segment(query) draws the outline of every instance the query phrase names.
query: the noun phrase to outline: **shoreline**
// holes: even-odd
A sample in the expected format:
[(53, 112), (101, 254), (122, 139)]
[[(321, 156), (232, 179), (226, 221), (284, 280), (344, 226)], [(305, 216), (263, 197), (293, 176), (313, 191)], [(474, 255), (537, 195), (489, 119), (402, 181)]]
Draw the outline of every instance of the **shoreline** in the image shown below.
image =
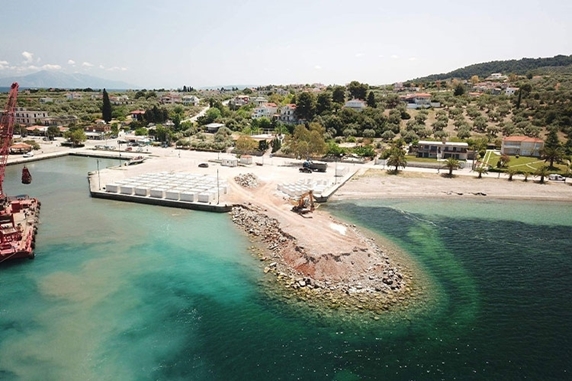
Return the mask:
[[(394, 311), (409, 307), (410, 302), (423, 296), (425, 292), (423, 284), (414, 280), (422, 278), (412, 267), (406, 253), (397, 254), (395, 248), (389, 250), (381, 236), (372, 237), (353, 224), (337, 220), (328, 213), (321, 212), (322, 216), (341, 226), (351, 230), (364, 246), (349, 252), (335, 252), (323, 253), (311, 252), (305, 247), (300, 245), (300, 240), (283, 230), (279, 222), (268, 215), (267, 210), (251, 205), (236, 205), (230, 213), (232, 221), (244, 232), (253, 244), (251, 251), (263, 264), (263, 272), (272, 277), (278, 295), (288, 300), (294, 299), (306, 303), (311, 307), (318, 306), (348, 312), (369, 312), (375, 315), (388, 311)], [(357, 267), (366, 255), (371, 266), (366, 269), (345, 269), (341, 275), (338, 271), (335, 277), (329, 277), (327, 273), (315, 271), (315, 267), (319, 267), (321, 260), (331, 264), (332, 260), (341, 266)]]
[[(216, 160), (220, 154), (194, 151), (183, 151), (151, 147), (146, 162), (135, 166), (109, 167), (100, 171), (102, 184), (154, 172), (181, 172), (215, 176), (226, 179), (230, 190), (220, 201), (226, 204), (238, 206), (241, 210), (230, 211), (229, 215), (255, 245), (253, 252), (264, 264), (263, 271), (274, 280), (277, 290), (288, 299), (298, 299), (309, 305), (315, 304), (334, 310), (372, 312), (374, 317), (389, 310), (396, 311), (416, 305), (415, 300), (423, 301), (431, 291), (425, 289), (426, 281), (422, 269), (416, 266), (413, 259), (403, 261), (408, 254), (402, 253), (383, 237), (339, 219), (320, 209), (303, 216), (291, 211), (292, 199), (280, 190), (280, 184), (301, 181), (327, 182), (337, 185), (339, 180), (332, 172), (305, 174), (298, 171), (299, 161), (268, 156), (264, 158), (264, 165), (241, 166), (232, 168), (221, 166)], [(502, 200), (572, 202), (572, 189), (568, 183), (537, 184), (534, 179), (525, 182), (517, 178), (513, 181), (489, 176), (478, 179), (475, 173), (461, 171), (452, 178), (444, 177), (434, 171), (407, 168), (397, 174), (391, 174), (371, 163), (348, 166), (350, 175), (328, 199), (335, 202), (356, 199), (416, 199), (421, 198)], [(241, 184), (235, 179), (245, 174), (250, 174), (255, 178), (254, 187)], [(202, 162), (209, 162), (209, 168), (197, 168)], [(95, 152), (86, 149), (83, 155), (89, 156)]]

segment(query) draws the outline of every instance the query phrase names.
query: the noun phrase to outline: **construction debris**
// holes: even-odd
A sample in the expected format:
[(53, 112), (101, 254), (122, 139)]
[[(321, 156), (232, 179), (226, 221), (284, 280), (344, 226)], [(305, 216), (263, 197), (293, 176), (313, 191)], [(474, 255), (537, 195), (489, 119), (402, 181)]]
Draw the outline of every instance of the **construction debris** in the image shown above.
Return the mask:
[(237, 183), (243, 187), (248, 188), (254, 188), (258, 186), (258, 178), (252, 173), (247, 173), (245, 174), (241, 174), (234, 177), (234, 179)]

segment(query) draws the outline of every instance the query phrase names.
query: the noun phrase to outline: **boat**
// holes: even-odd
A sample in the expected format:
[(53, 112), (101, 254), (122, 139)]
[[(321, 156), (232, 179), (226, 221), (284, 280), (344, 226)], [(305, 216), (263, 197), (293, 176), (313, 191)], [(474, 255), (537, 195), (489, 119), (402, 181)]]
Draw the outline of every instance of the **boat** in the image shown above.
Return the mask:
[(144, 156), (136, 156), (134, 157), (133, 157), (129, 160), (128, 165), (140, 164), (140, 163), (144, 162), (145, 158)]
[(32, 198), (27, 195), (20, 195), (13, 197), (5, 197), (1, 202), (0, 209), (0, 263), (9, 260), (21, 258), (26, 258), (33, 259), (35, 256), (34, 252), (35, 246), (35, 238), (41, 204), (36, 198)]

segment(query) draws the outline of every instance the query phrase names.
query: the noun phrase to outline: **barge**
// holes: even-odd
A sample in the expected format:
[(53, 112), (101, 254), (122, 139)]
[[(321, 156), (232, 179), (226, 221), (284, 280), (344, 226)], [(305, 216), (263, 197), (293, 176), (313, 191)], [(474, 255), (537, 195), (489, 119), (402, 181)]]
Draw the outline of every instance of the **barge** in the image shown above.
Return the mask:
[(35, 255), (34, 251), (35, 247), (35, 241), (39, 220), (39, 215), (41, 204), (36, 198), (31, 198), (25, 194), (13, 197), (5, 197), (2, 203), (0, 213), (0, 263), (9, 260), (23, 258), (33, 259)]

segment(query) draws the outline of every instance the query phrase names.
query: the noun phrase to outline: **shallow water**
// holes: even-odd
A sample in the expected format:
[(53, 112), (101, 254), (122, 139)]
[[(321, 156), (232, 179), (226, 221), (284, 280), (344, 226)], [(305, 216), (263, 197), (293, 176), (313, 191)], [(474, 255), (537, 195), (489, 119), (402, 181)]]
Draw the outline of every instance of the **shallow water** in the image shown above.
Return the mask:
[[(41, 199), (42, 207), (36, 259), (0, 265), (0, 379), (5, 380), (147, 380), (276, 380), (543, 379), (567, 379), (572, 361), (572, 308), (568, 300), (572, 286), (570, 204), (493, 202), (389, 201), (334, 203), (327, 210), (376, 231), (403, 248), (432, 281), (424, 312), (387, 314), (378, 321), (351, 319), (333, 312), (307, 313), (266, 295), (262, 286), (266, 281), (259, 262), (248, 252), (249, 242), (224, 215), (91, 199), (88, 194), (86, 172), (96, 169), (96, 159), (66, 157), (28, 165), (35, 180), (26, 188), (19, 183), (19, 166), (8, 167), (5, 188), (8, 194), (28, 193)], [(101, 168), (118, 162), (100, 160)]]

